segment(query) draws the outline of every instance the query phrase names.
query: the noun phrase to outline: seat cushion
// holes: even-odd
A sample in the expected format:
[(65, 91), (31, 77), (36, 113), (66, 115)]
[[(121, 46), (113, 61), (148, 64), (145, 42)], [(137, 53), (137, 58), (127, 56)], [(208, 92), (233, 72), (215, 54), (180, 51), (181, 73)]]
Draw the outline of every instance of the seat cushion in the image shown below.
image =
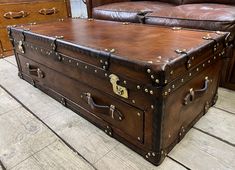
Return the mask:
[(177, 6), (168, 8), (168, 10), (159, 10), (152, 13), (146, 14), (145, 17), (144, 22), (147, 24), (152, 24), (169, 26), (176, 27), (182, 27), (198, 29), (202, 29), (220, 31), (229, 31), (234, 33), (235, 31), (235, 6), (219, 4), (208, 4), (204, 3), (206, 4), (190, 4)]
[(198, 3), (214, 3), (229, 4), (235, 4), (235, 1), (233, 0), (183, 0), (182, 4)]
[(162, 10), (174, 6), (173, 4), (155, 1), (133, 1), (131, 2), (125, 2), (113, 3), (96, 7), (94, 8), (92, 14), (93, 18), (105, 20), (119, 21), (126, 22), (140, 22), (138, 18), (149, 12)]

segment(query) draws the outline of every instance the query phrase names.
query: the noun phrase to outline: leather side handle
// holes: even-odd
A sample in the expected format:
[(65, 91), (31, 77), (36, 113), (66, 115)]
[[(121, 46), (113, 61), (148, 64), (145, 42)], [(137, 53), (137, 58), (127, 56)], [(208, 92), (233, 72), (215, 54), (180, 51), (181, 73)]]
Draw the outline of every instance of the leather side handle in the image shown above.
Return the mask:
[(93, 110), (100, 109), (104, 111), (102, 113), (106, 114), (111, 116), (113, 120), (114, 119), (120, 121), (122, 121), (124, 118), (123, 114), (113, 105), (108, 106), (106, 105), (99, 105), (95, 103), (91, 95), (91, 93), (84, 93), (86, 100), (86, 101), (91, 108)]
[(201, 89), (195, 90), (192, 88), (190, 89), (188, 94), (185, 96), (184, 101), (184, 105), (186, 105), (193, 102), (195, 100), (200, 97), (207, 91), (209, 84), (209, 82), (208, 77), (205, 77), (204, 87)]
[(39, 14), (44, 15), (50, 15), (58, 13), (58, 9), (57, 9), (54, 7), (50, 9), (43, 8), (39, 10)]
[(28, 12), (24, 11), (20, 11), (18, 12), (8, 12), (3, 15), (5, 17), (3, 18), (10, 19), (15, 19), (27, 17), (29, 14)]
[(26, 67), (28, 71), (29, 74), (35, 76), (39, 78), (44, 78), (44, 74), (41, 70), (40, 68), (33, 66), (28, 63), (26, 63)]

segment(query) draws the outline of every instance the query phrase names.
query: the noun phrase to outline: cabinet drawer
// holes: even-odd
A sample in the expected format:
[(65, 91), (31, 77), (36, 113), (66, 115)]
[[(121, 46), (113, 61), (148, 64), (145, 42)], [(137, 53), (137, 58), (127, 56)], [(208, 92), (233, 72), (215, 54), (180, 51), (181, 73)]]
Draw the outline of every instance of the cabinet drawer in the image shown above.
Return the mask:
[(59, 1), (39, 2), (31, 2), (16, 4), (16, 3), (0, 5), (0, 22), (2, 26), (12, 25), (17, 24), (22, 24), (36, 22), (40, 22), (54, 20), (59, 18), (63, 18), (67, 17), (67, 3), (66, 1), (58, 0)]
[(92, 87), (94, 84), (87, 85), (80, 82), (72, 79), (60, 73), (33, 61), (23, 56), (19, 55), (19, 59), (22, 71), (22, 72), (30, 77), (38, 84), (44, 87), (51, 89), (79, 105), (82, 109), (90, 112), (107, 122), (116, 129), (118, 129), (116, 133), (123, 132), (120, 135), (124, 134), (138, 142), (143, 143), (144, 117), (144, 112), (113, 97), (101, 91), (96, 90)]
[(0, 28), (0, 54), (3, 54), (3, 52), (9, 51), (13, 49), (13, 48), (10, 41), (9, 40), (7, 32), (7, 29), (5, 28)]

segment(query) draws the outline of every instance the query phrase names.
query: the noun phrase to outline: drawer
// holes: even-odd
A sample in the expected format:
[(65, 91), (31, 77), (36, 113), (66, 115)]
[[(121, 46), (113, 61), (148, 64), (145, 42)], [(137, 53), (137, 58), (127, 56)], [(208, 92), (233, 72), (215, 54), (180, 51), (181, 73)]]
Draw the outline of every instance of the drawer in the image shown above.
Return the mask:
[(59, 18), (63, 18), (67, 17), (67, 1), (58, 0), (57, 1), (41, 2), (32, 2), (16, 4), (12, 3), (13, 4), (6, 4), (0, 5), (0, 20), (1, 26), (30, 23), (35, 22), (40, 22), (54, 20)]
[(7, 30), (6, 28), (0, 28), (0, 54), (2, 54), (4, 52), (9, 51), (13, 49), (11, 42), (10, 42), (8, 37)]
[(84, 110), (86, 110), (92, 113), (98, 117), (109, 123), (113, 127), (118, 130), (115, 132), (120, 135), (124, 134), (128, 137), (122, 136), (133, 140), (137, 142), (143, 143), (144, 113), (143, 111), (125, 103), (107, 94), (92, 88), (95, 84), (95, 83), (87, 85), (80, 82), (72, 79), (60, 73), (42, 65), (27, 58), (19, 55), (19, 59), (21, 67), (23, 73), (29, 76), (38, 84), (42, 86), (53, 90), (67, 98), (80, 106)]

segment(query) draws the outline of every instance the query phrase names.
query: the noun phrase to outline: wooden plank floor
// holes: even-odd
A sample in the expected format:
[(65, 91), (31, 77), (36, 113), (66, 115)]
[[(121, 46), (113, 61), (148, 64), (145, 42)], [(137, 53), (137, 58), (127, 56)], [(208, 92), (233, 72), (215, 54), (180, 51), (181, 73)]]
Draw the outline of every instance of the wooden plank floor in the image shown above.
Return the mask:
[(168, 155), (161, 166), (156, 167), (146, 161), (140, 156), (103, 132), (90, 123), (40, 91), (17, 77), (17, 69), (14, 57), (9, 57), (0, 60), (0, 169), (60, 169), (95, 169), (106, 170), (139, 169), (143, 170), (164, 169), (228, 169), (235, 170), (235, 92), (221, 88), (219, 90), (219, 99), (215, 106), (211, 108), (207, 114), (201, 118), (199, 122), (193, 127), (185, 137)]

